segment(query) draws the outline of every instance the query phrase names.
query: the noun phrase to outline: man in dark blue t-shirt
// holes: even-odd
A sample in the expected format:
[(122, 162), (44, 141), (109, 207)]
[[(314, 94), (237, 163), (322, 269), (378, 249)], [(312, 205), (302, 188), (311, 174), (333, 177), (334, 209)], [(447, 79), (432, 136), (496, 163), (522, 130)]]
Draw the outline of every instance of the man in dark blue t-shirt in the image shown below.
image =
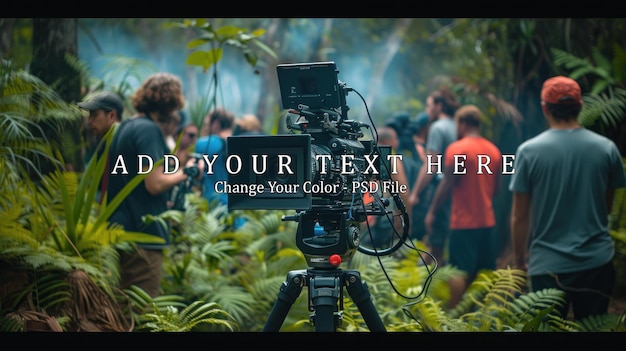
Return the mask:
[(108, 167), (109, 177), (107, 189), (107, 203), (111, 203), (116, 196), (141, 172), (148, 172), (145, 177), (120, 204), (110, 218), (110, 222), (122, 225), (125, 231), (145, 233), (164, 240), (160, 243), (137, 243), (133, 251), (120, 251), (121, 278), (119, 287), (124, 290), (135, 284), (153, 297), (160, 294), (161, 272), (163, 250), (170, 242), (169, 228), (157, 222), (147, 224), (144, 220), (144, 216), (151, 215), (156, 216), (167, 210), (167, 203), (169, 192), (175, 185), (185, 180), (192, 171), (199, 176), (200, 168), (185, 168), (183, 164), (174, 173), (166, 173), (162, 160), (170, 151), (166, 144), (165, 139), (169, 127), (179, 115), (177, 111), (184, 106), (181, 81), (177, 76), (167, 73), (155, 73), (146, 79), (132, 97), (132, 102), (137, 114), (119, 125), (110, 146)]

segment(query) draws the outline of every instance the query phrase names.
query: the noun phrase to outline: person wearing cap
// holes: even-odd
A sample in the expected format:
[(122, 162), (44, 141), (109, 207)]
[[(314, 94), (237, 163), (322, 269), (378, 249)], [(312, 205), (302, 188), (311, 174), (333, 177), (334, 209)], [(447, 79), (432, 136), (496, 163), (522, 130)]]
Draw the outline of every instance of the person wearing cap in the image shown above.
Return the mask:
[[(86, 165), (95, 153), (98, 157), (102, 156), (104, 149), (104, 145), (99, 143), (110, 129), (121, 121), (124, 109), (124, 103), (122, 99), (118, 94), (113, 92), (103, 91), (82, 102), (76, 103), (80, 108), (86, 110), (89, 114), (86, 122), (91, 132), (87, 137), (86, 148), (84, 158)], [(100, 203), (106, 190), (108, 178), (108, 174), (105, 173), (101, 179), (100, 186), (96, 196), (96, 201)]]
[[(502, 155), (497, 146), (480, 134), (482, 111), (474, 105), (463, 105), (455, 112), (454, 117), (458, 139), (447, 147), (444, 156), (444, 177), (438, 185), (433, 199), (424, 220), (427, 232), (431, 232), (438, 209), (451, 197), (450, 228), (448, 247), (448, 263), (465, 274), (451, 277), (448, 281), (450, 291), (449, 308), (454, 308), (471, 282), (481, 270), (495, 270), (498, 253), (496, 234), (494, 230), (496, 224), (493, 203), (493, 198), (500, 188), (502, 168)], [(487, 169), (479, 165), (487, 163)], [(462, 167), (457, 166), (461, 163)]]
[(92, 155), (96, 152), (101, 155), (103, 148), (98, 148), (98, 144), (102, 138), (111, 128), (114, 125), (121, 122), (124, 109), (124, 104), (122, 99), (117, 93), (105, 91), (92, 96), (91, 98), (85, 101), (76, 103), (80, 108), (86, 110), (89, 114), (86, 121), (90, 134), (86, 135), (87, 145), (85, 156), (85, 164), (89, 161)]
[(513, 193), (511, 221), (511, 234), (515, 268), (526, 270), (530, 291), (538, 291), (550, 288), (563, 290), (565, 299), (564, 305), (556, 304), (555, 308), (563, 318), (570, 318), (570, 305), (575, 320), (581, 320), (590, 316), (606, 314), (615, 281), (615, 270), (613, 265), (614, 243), (608, 228), (608, 219), (615, 189), (626, 186), (626, 180), (620, 153), (612, 140), (585, 128), (579, 124), (578, 117), (583, 105), (580, 85), (574, 80), (560, 75), (546, 80), (543, 84), (540, 97), (542, 110), (550, 128), (524, 142), (517, 148), (513, 165), (514, 171), (508, 187)]
[(95, 135), (101, 137), (105, 135), (112, 125), (121, 121), (124, 108), (124, 104), (122, 99), (117, 93), (111, 92), (101, 92), (86, 101), (77, 103), (79, 107), (88, 111), (89, 112), (89, 116), (87, 120), (88, 125)]

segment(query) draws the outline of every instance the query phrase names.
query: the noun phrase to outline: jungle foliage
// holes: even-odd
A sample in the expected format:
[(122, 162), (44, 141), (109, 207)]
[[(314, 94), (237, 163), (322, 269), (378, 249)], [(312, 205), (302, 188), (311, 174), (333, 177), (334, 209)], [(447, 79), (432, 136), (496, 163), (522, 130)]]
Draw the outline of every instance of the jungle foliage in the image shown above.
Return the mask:
[[(152, 299), (139, 289), (120, 290), (116, 288), (119, 277), (117, 251), (130, 248), (135, 240), (145, 240), (141, 233), (128, 233), (106, 221), (125, 194), (101, 207), (94, 200), (104, 165), (102, 159), (93, 158), (82, 173), (68, 171), (59, 150), (63, 146), (50, 144), (42, 125), (60, 134), (62, 121), (82, 118), (74, 103), (61, 100), (55, 90), (12, 61), (2, 59), (0, 71), (0, 212), (0, 331), (39, 331), (261, 331), (288, 271), (306, 268), (303, 254), (296, 248), (294, 222), (281, 222), (282, 211), (231, 211), (207, 202), (196, 194), (187, 194), (185, 211), (172, 210), (146, 220), (169, 222), (173, 229), (173, 244), (166, 252), (161, 296)], [(516, 124), (531, 120), (532, 108), (524, 99), (525, 90), (535, 91), (527, 99), (535, 104), (537, 87), (548, 74), (569, 73), (593, 88), (586, 96), (581, 123), (619, 139), (611, 131), (622, 124), (624, 115), (623, 58), (620, 40), (608, 50), (612, 29), (623, 24), (609, 21), (587, 21), (598, 33), (609, 33), (593, 47), (578, 48), (575, 40), (569, 50), (555, 49), (569, 45), (548, 45), (547, 39), (562, 33), (550, 32), (545, 21), (518, 19), (462, 19), (447, 21), (403, 21), (405, 45), (427, 38), (433, 54), (422, 59), (433, 66), (439, 58), (453, 55), (473, 58), (468, 66), (461, 60), (448, 59), (425, 81), (451, 84), (466, 103), (478, 101), (491, 119), (493, 139), (507, 135), (506, 123), (513, 123), (516, 132), (532, 134)], [(419, 251), (408, 249), (380, 259), (358, 253), (345, 267), (359, 270), (373, 296), (373, 302), (388, 331), (422, 332), (625, 331), (625, 313), (609, 314), (580, 321), (567, 320), (552, 308), (563, 303), (562, 293), (555, 290), (526, 293), (524, 272), (506, 268), (480, 274), (455, 309), (444, 308), (449, 294), (445, 279), (460, 273), (450, 266), (433, 269), (420, 263)], [(219, 37), (233, 32), (201, 22), (184, 22), (182, 27), (198, 26), (207, 45), (217, 38), (242, 49), (250, 64), (259, 63), (246, 49), (265, 32), (253, 32), (251, 37), (237, 32), (235, 38)], [(304, 288), (281, 327), (282, 331), (313, 331), (308, 303), (308, 292)], [(613, 209), (611, 228), (617, 243), (616, 267), (623, 272), (626, 253), (624, 234), (624, 194), (619, 192)], [(354, 302), (344, 295), (339, 332), (368, 331), (367, 327)], [(393, 106), (417, 111), (422, 109), (420, 97), (429, 91), (426, 84), (409, 82), (412, 97)], [(491, 56), (482, 56), (459, 44), (463, 34), (484, 42)], [(79, 60), (67, 59), (80, 72), (86, 85), (97, 90), (110, 83), (91, 79)], [(192, 54), (188, 62), (214, 68), (215, 56)], [(366, 21), (356, 30), (375, 34), (386, 21)], [(234, 218), (246, 217), (245, 226), (234, 230)], [(324, 58), (320, 51), (312, 50), (306, 61)], [(123, 79), (115, 84), (121, 93), (130, 91)], [(314, 25), (316, 20), (294, 19), (300, 25)], [(53, 172), (41, 173), (42, 163), (53, 165)], [(140, 176), (122, 193), (127, 193), (142, 180)], [(210, 105), (205, 99), (198, 110), (203, 114)], [(292, 48), (292, 59), (303, 58)], [(213, 59), (212, 64), (202, 63), (201, 57)], [(348, 34), (337, 31), (335, 41)], [(190, 40), (191, 48), (203, 41)], [(511, 91), (500, 96), (493, 91)], [(549, 60), (549, 71), (541, 62)], [(112, 133), (103, 140), (107, 146)], [(452, 73), (442, 79), (442, 71)]]

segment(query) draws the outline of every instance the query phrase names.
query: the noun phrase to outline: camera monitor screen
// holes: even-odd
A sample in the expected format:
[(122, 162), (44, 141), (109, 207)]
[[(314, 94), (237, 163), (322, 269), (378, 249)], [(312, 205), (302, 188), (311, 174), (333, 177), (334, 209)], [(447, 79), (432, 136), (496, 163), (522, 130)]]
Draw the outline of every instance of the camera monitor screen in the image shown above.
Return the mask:
[(293, 135), (261, 136), (246, 135), (238, 136), (231, 136), (227, 138), (228, 157), (238, 159), (229, 161), (236, 166), (231, 167), (234, 171), (228, 173), (228, 183), (231, 189), (228, 193), (228, 209), (289, 209), (306, 210), (311, 208), (312, 196), (310, 192), (305, 192), (303, 184), (311, 180), (311, 137), (307, 134), (295, 134)]
[(308, 106), (309, 110), (330, 109), (335, 109), (341, 107), (341, 103), (339, 93), (338, 71), (334, 62), (316, 62), (314, 63), (283, 64), (277, 65), (277, 72), (281, 94), (282, 104), (284, 109), (297, 109), (302, 110), (301, 105)]

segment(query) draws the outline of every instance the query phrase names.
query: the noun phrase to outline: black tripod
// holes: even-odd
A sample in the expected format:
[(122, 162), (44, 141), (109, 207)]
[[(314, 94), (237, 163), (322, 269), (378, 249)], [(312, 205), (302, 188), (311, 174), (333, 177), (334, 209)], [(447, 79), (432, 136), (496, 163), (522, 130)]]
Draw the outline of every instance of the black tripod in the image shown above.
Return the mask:
[(316, 332), (334, 332), (341, 321), (341, 312), (343, 308), (343, 287), (345, 286), (348, 293), (357, 306), (371, 332), (386, 332), (385, 327), (376, 310), (371, 300), (369, 291), (365, 282), (361, 281), (360, 273), (355, 270), (343, 271), (339, 269), (308, 269), (304, 270), (289, 271), (286, 279), (281, 286), (278, 296), (263, 330), (268, 332), (279, 331), (289, 310), (300, 294), (303, 286), (308, 286), (309, 304), (309, 310), (315, 312), (311, 317)]
[(385, 332), (386, 330), (373, 304), (366, 283), (361, 280), (360, 272), (353, 270), (342, 270), (337, 268), (341, 262), (350, 260), (359, 246), (358, 222), (346, 220), (346, 213), (330, 208), (318, 208), (312, 211), (302, 211), (293, 216), (283, 216), (283, 221), (295, 221), (299, 223), (296, 234), (297, 245), (304, 254), (309, 266), (307, 270), (290, 271), (280, 288), (278, 296), (263, 331), (279, 331), (289, 310), (300, 294), (303, 286), (308, 286), (308, 309), (312, 312), (311, 319), (317, 332), (334, 332), (340, 323), (343, 309), (343, 288), (345, 287), (348, 293), (357, 306), (369, 329), (374, 332)]

